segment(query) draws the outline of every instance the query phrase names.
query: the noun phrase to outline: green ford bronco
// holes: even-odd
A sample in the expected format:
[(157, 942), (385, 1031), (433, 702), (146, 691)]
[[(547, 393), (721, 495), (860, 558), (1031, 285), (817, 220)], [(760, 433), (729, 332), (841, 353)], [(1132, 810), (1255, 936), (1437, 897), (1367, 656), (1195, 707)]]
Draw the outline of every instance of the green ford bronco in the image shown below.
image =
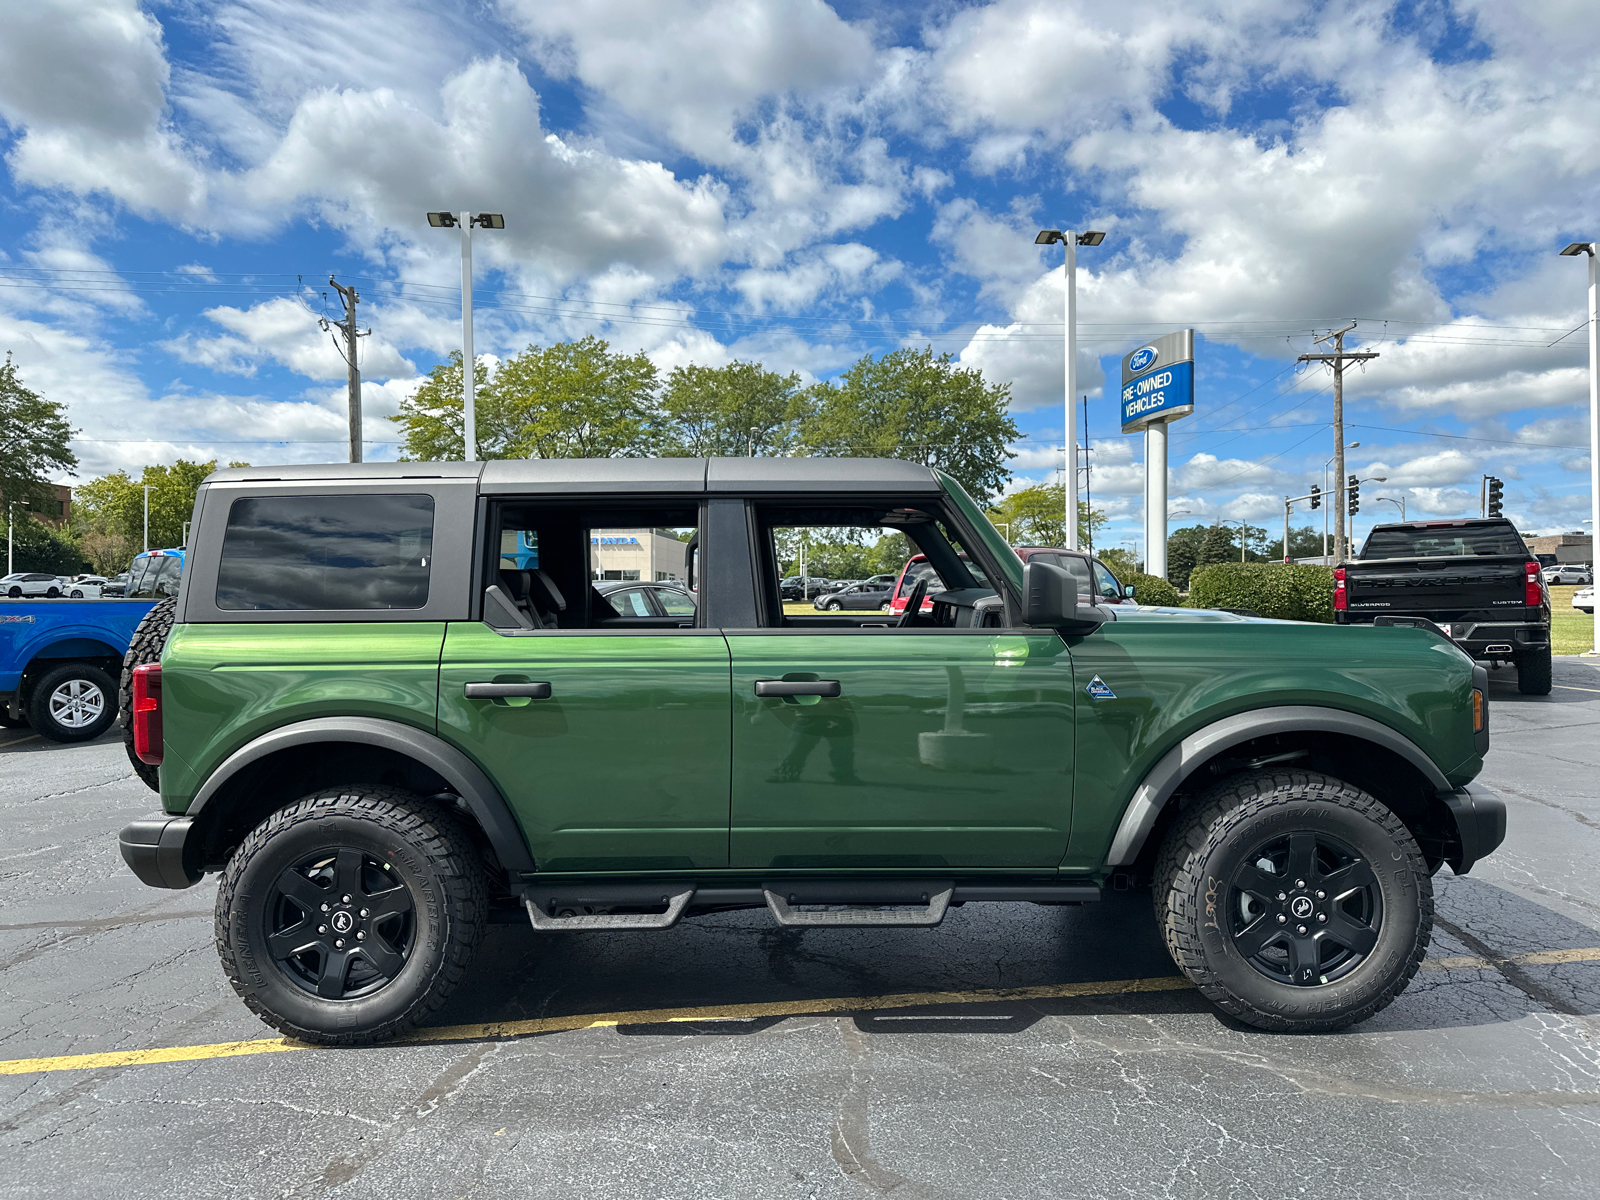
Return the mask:
[[(217, 871), (216, 942), (232, 986), (264, 1021), (299, 1039), (341, 1045), (389, 1038), (427, 1020), (465, 973), (487, 921), (528, 919), (538, 931), (661, 930), (697, 914), (761, 907), (783, 926), (937, 926), (950, 907), (980, 901), (1082, 905), (1111, 888), (1152, 885), (1156, 921), (1177, 965), (1220, 1009), (1267, 1030), (1327, 1030), (1362, 1020), (1388, 1004), (1415, 974), (1432, 934), (1432, 875), (1445, 862), (1461, 874), (1503, 840), (1505, 805), (1473, 781), (1488, 747), (1485, 670), (1430, 628), (1315, 626), (1199, 611), (1097, 605), (1085, 558), (1019, 559), (960, 486), (934, 469), (887, 460), (680, 458), (248, 468), (215, 472), (198, 492), (189, 563), (178, 596), (153, 611), (129, 652), (128, 738), (164, 810), (121, 831), (122, 856), (148, 885), (182, 889)], [(933, 568), (901, 614), (788, 612), (779, 597), (780, 566), (817, 530), (832, 540), (897, 538)]]

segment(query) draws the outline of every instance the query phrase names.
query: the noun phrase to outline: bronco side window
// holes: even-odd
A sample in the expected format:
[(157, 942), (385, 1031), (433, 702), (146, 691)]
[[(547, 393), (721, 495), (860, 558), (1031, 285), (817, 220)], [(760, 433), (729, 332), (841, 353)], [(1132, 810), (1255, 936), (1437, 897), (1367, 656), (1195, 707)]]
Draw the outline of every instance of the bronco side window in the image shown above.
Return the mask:
[(429, 495), (335, 495), (237, 498), (230, 509), (218, 565), (216, 607), (223, 610), (412, 610), (423, 608), (428, 598), (435, 500)]
[[(699, 507), (684, 504), (620, 503), (573, 504), (508, 501), (497, 507), (490, 531), (492, 551), (488, 577), (484, 581), (484, 620), (505, 632), (615, 627), (675, 629), (697, 625), (696, 584), (689, 579), (696, 557)], [(674, 594), (676, 610), (659, 616), (637, 585), (646, 582), (672, 583), (683, 590)]]

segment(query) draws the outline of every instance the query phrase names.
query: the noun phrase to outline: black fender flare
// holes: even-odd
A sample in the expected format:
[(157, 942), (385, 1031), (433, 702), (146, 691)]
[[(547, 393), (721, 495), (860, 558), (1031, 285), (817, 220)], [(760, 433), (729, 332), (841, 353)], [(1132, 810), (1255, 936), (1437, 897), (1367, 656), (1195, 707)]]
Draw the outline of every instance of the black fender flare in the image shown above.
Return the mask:
[(1454, 790), (1436, 764), (1409, 738), (1375, 719), (1338, 709), (1313, 706), (1277, 706), (1236, 714), (1211, 723), (1187, 735), (1152, 766), (1141, 781), (1118, 826), (1106, 859), (1107, 868), (1126, 866), (1136, 861), (1158, 816), (1180, 783), (1195, 769), (1228, 748), (1267, 735), (1292, 732), (1328, 732), (1356, 737), (1391, 750), (1417, 768), (1435, 790), (1445, 794)]
[(512, 880), (535, 870), (535, 864), (509, 805), (486, 773), (463, 752), (436, 735), (401, 722), (367, 717), (315, 718), (286, 725), (259, 736), (232, 753), (211, 773), (183, 815), (194, 820), (241, 770), (264, 757), (286, 749), (324, 743), (354, 743), (388, 749), (412, 759), (441, 776), (466, 803)]

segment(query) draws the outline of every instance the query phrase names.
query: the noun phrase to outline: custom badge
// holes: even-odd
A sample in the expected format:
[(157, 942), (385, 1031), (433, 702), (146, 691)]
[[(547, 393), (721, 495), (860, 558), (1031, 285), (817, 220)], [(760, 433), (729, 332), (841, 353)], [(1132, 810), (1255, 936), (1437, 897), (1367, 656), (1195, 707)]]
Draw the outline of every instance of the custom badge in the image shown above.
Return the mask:
[(1086, 686), (1085, 690), (1090, 697), (1096, 700), (1115, 699), (1115, 692), (1096, 674)]

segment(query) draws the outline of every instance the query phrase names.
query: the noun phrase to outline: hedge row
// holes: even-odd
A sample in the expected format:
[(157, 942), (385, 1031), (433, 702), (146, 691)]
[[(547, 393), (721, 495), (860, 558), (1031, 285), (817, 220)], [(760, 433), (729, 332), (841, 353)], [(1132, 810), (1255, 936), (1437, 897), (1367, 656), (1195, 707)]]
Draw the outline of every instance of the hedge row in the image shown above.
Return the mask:
[(1178, 607), (1182, 605), (1182, 600), (1178, 590), (1165, 580), (1155, 576), (1137, 572), (1122, 574), (1121, 581), (1135, 588), (1135, 599), (1138, 604), (1165, 607)]
[(1263, 617), (1291, 620), (1329, 623), (1333, 621), (1332, 600), (1334, 588), (1333, 569), (1325, 566), (1265, 563), (1219, 563), (1196, 569), (1191, 576), (1187, 606), (1194, 608), (1223, 609), (1248, 609)]

